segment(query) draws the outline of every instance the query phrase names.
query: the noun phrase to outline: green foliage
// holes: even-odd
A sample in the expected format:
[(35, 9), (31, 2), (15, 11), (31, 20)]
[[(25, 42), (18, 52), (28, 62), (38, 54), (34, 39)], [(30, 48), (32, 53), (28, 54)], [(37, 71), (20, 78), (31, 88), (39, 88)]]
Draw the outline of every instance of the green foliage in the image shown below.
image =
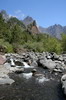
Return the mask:
[(28, 42), (24, 44), (23, 47), (29, 49), (27, 50), (31, 50), (37, 52), (43, 52), (44, 50), (42, 41), (41, 43), (39, 42)]
[(66, 34), (63, 33), (62, 36), (62, 45), (63, 51), (66, 51)]
[(62, 52), (62, 50), (61, 43), (55, 38), (50, 37), (47, 39), (48, 40), (44, 42), (45, 51), (54, 52), (58, 53)]
[[(2, 17), (1, 13), (0, 15), (0, 45), (3, 45), (7, 50), (7, 52), (13, 52), (13, 48), (20, 48), (20, 49), (24, 48), (30, 50), (32, 50), (36, 52), (41, 52), (45, 51), (52, 52), (60, 53), (64, 51), (66, 51), (66, 34), (62, 34), (62, 40), (59, 40), (46, 34), (31, 34), (29, 31), (29, 30), (27, 30), (25, 26), (22, 22), (23, 21), (21, 21), (16, 18), (12, 18), (14, 17), (10, 18), (6, 23), (5, 21)], [(31, 29), (32, 26), (36, 24), (35, 21), (29, 25), (28, 26), (29, 29)], [(14, 44), (16, 45), (13, 45)]]
[(22, 21), (19, 20), (15, 17), (11, 17), (8, 21), (9, 27), (15, 26), (16, 24), (22, 27), (22, 28), (26, 28)]
[(6, 40), (0, 39), (0, 47), (2, 45), (6, 50), (8, 52), (13, 52), (13, 47), (10, 43), (9, 45), (9, 42), (4, 41)]

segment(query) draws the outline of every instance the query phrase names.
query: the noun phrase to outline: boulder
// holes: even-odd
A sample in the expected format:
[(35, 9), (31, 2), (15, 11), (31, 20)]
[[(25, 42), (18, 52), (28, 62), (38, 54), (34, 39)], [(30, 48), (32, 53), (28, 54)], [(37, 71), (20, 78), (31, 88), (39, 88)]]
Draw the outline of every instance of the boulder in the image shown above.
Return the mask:
[(36, 78), (36, 81), (39, 83), (43, 83), (44, 82), (51, 81), (43, 76), (39, 76), (41, 77)]
[(6, 58), (4, 56), (0, 55), (0, 65), (4, 64), (6, 62)]
[(39, 60), (40, 66), (41, 64), (43, 68), (47, 68), (51, 70), (53, 70), (56, 66), (55, 62), (51, 60)]
[(63, 61), (64, 60), (61, 54), (58, 59), (58, 60)]
[(14, 61), (16, 67), (17, 66), (24, 66), (24, 64), (20, 61), (16, 60), (18, 61)]
[(65, 74), (61, 77), (62, 89), (65, 95), (66, 95), (66, 74)]
[(52, 58), (54, 60), (58, 60), (59, 57), (60, 56), (55, 53), (53, 53)]
[(5, 74), (3, 74), (1, 75), (0, 73), (0, 84), (11, 84), (15, 82), (13, 79), (9, 78), (9, 76)]
[(31, 66), (37, 67), (38, 65), (39, 64), (35, 61), (34, 60), (31, 64)]
[(14, 70), (14, 72), (19, 74), (20, 73), (24, 72), (24, 68), (17, 66), (16, 66)]
[(18, 66), (14, 65), (16, 66), (14, 67), (10, 65), (12, 64), (6, 63), (4, 64), (4, 68), (6, 68), (11, 74), (11, 72), (20, 73), (24, 72), (24, 66)]

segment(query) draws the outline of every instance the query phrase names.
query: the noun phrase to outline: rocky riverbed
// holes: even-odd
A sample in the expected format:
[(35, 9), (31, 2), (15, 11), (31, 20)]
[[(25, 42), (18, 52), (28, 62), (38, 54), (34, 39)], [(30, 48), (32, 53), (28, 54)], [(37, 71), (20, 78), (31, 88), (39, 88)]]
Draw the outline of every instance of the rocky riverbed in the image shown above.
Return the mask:
[(51, 53), (45, 52), (41, 53), (29, 52), (25, 52), (27, 53), (17, 54), (11, 54), (13, 53), (2, 55), (0, 57), (0, 100), (64, 100), (66, 99), (65, 94), (66, 96), (66, 54), (57, 55), (56, 53)]

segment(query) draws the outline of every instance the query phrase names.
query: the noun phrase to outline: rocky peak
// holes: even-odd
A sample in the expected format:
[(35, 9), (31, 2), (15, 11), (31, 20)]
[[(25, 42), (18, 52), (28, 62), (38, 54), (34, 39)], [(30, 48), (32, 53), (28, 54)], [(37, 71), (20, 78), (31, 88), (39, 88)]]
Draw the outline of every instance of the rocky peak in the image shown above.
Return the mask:
[(2, 14), (3, 20), (4, 18), (6, 22), (7, 21), (9, 20), (9, 16), (6, 12), (5, 10), (1, 10), (0, 13)]
[(34, 21), (32, 17), (27, 16), (23, 21), (24, 24), (27, 25), (33, 22)]
[(39, 31), (42, 33), (46, 33), (50, 35), (60, 39), (61, 37), (61, 33), (65, 32), (66, 34), (66, 26), (61, 26), (60, 24), (57, 24), (50, 26), (47, 28), (39, 27)]

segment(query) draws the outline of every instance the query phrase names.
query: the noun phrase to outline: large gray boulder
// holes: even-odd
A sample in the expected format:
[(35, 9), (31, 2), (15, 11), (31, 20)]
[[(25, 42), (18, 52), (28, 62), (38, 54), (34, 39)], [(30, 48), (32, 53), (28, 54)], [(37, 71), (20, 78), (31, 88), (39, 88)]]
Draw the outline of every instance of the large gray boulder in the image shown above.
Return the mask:
[(65, 95), (66, 95), (66, 74), (65, 74), (61, 77), (62, 89)]
[(56, 63), (53, 61), (49, 59), (49, 60), (44, 59), (46, 60), (43, 59), (39, 61), (40, 65), (42, 65), (43, 68), (47, 68), (51, 70), (52, 70), (56, 67)]

